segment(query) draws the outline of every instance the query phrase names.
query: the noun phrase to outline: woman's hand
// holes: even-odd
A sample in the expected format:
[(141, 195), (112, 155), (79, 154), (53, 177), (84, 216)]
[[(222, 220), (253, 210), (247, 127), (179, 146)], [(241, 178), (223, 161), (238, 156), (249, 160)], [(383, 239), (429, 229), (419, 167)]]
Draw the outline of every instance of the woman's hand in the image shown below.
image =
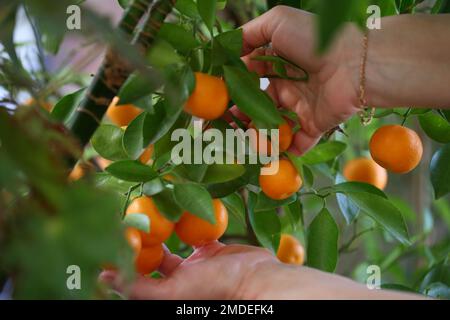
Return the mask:
[[(243, 26), (244, 46), (244, 60), (251, 71), (255, 71), (261, 76), (272, 73), (269, 63), (252, 60), (253, 57), (263, 55), (278, 55), (302, 67), (308, 72), (310, 77), (308, 82), (298, 82), (281, 79), (271, 79), (267, 91), (278, 106), (295, 111), (298, 115), (301, 126), (301, 130), (296, 134), (291, 151), (298, 154), (303, 153), (316, 144), (323, 134), (346, 120), (358, 111), (359, 65), (362, 52), (363, 36), (352, 26), (347, 26), (344, 32), (340, 34), (327, 54), (323, 56), (318, 55), (315, 50), (316, 46), (314, 16), (303, 11), (283, 6), (279, 6)], [(262, 48), (270, 44), (270, 47)]]
[(224, 245), (218, 242), (214, 242), (196, 249), (190, 257), (183, 259), (166, 251), (164, 259), (159, 271), (164, 275), (163, 279), (154, 279), (140, 276), (132, 285), (126, 285), (115, 271), (105, 271), (100, 276), (100, 280), (109, 284), (116, 290), (128, 297), (134, 299), (194, 300), (209, 299), (364, 299), (397, 299), (420, 298), (418, 296), (379, 290), (369, 290), (363, 286), (345, 278), (305, 267), (301, 267), (283, 264), (270, 252), (263, 248), (241, 245)]
[[(279, 6), (243, 26), (244, 48), (243, 59), (251, 70), (263, 76), (272, 73), (269, 63), (252, 60), (252, 57), (262, 55), (278, 55), (304, 68), (310, 75), (309, 82), (297, 82), (280, 79), (271, 79), (271, 83), (267, 91), (278, 106), (295, 111), (298, 115), (302, 129), (296, 134), (291, 151), (298, 154), (303, 153), (316, 144), (322, 135), (345, 121), (359, 110), (359, 89), (361, 78), (361, 65), (363, 54), (363, 33), (352, 24), (348, 24), (339, 31), (337, 36), (327, 52), (320, 56), (316, 51), (316, 33), (315, 16), (294, 8)], [(366, 80), (365, 99), (370, 106), (389, 108), (398, 107), (415, 107), (446, 108), (450, 107), (450, 91), (447, 86), (450, 81), (450, 42), (447, 35), (450, 31), (450, 22), (449, 15), (402, 15), (382, 19), (381, 30), (370, 30), (365, 75)], [(235, 109), (231, 111), (239, 116), (239, 112)]]

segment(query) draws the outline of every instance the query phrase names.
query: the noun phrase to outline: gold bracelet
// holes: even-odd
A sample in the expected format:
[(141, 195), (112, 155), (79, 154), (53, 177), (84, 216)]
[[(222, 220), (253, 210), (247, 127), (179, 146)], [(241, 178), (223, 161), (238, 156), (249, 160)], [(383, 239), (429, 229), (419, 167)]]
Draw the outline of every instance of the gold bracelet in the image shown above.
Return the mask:
[(359, 103), (360, 111), (358, 114), (361, 120), (361, 124), (365, 126), (369, 125), (372, 121), (375, 114), (375, 107), (367, 107), (367, 102), (365, 98), (366, 74), (366, 68), (368, 52), (368, 44), (369, 40), (368, 33), (366, 32), (363, 39), (363, 53), (361, 61), (360, 70)]

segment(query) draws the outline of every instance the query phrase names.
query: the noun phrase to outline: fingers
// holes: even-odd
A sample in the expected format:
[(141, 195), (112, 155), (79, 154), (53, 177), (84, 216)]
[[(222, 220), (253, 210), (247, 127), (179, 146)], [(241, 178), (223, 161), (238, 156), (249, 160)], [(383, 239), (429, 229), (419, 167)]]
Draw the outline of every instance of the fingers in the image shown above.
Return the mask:
[(308, 151), (318, 143), (320, 139), (320, 136), (312, 136), (308, 135), (305, 131), (301, 130), (295, 134), (292, 146), (291, 147), (288, 151), (292, 153), (297, 156), (301, 156), (302, 155)]
[(249, 22), (242, 27), (244, 44), (243, 49), (243, 55), (246, 55), (250, 53), (255, 49), (263, 46), (269, 44), (272, 40), (272, 36), (277, 27), (282, 19), (280, 9), (278, 8), (274, 8), (257, 18)]
[(183, 259), (177, 255), (171, 253), (165, 245), (163, 246), (164, 250), (164, 257), (162, 262), (158, 270), (161, 273), (165, 276), (170, 276), (176, 269), (184, 260), (185, 259)]
[(104, 271), (99, 275), (99, 280), (109, 286), (114, 290), (122, 294), (131, 299), (170, 299), (173, 295), (173, 289), (170, 283), (167, 279), (156, 279), (140, 276), (131, 284), (127, 285), (121, 276), (115, 271)]

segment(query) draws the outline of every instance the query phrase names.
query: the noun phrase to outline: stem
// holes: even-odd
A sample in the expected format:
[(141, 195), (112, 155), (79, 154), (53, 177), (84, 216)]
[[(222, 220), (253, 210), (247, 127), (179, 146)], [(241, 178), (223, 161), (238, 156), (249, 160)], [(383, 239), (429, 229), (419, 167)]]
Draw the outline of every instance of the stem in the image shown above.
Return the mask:
[(360, 237), (366, 233), (374, 230), (375, 228), (376, 227), (371, 227), (364, 230), (359, 232), (360, 233), (355, 233), (351, 239), (339, 249), (339, 253), (348, 252), (352, 244)]
[(401, 126), (404, 126), (406, 122), (406, 121), (410, 114), (412, 110), (411, 106), (410, 109), (409, 107), (403, 116), (403, 120)]

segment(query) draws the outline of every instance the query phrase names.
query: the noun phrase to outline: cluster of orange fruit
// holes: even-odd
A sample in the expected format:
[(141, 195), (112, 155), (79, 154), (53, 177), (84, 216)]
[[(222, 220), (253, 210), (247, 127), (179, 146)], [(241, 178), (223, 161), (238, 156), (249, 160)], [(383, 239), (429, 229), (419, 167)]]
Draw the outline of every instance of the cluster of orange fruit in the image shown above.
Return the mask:
[(152, 198), (147, 196), (143, 196), (133, 200), (127, 208), (126, 215), (130, 214), (139, 213), (147, 215), (151, 222), (150, 232), (146, 232), (129, 227), (126, 231), (126, 238), (136, 254), (135, 263), (136, 271), (141, 274), (148, 274), (156, 270), (162, 262), (164, 254), (162, 243), (170, 237), (174, 230), (180, 240), (189, 245), (196, 247), (201, 246), (218, 239), (224, 234), (228, 224), (228, 214), (227, 210), (221, 201), (217, 199), (213, 200), (215, 220), (214, 224), (200, 218), (193, 214), (188, 212), (184, 212), (179, 221), (175, 223), (169, 220), (162, 215), (155, 204)]
[(421, 160), (423, 152), (423, 146), (420, 138), (416, 132), (408, 128), (398, 125), (387, 125), (380, 128), (375, 132), (370, 141), (369, 147), (372, 159), (362, 157), (349, 161), (344, 167), (343, 175), (349, 181), (354, 181), (368, 183), (382, 190), (386, 187), (388, 180), (388, 175), (387, 171), (402, 174), (408, 173), (417, 167)]
[[(131, 228), (126, 230), (126, 238), (136, 254), (135, 266), (138, 273), (147, 274), (157, 269), (163, 258), (163, 249), (162, 244), (174, 231), (184, 243), (194, 246), (200, 246), (220, 238), (225, 231), (228, 221), (227, 210), (219, 199), (213, 200), (216, 221), (214, 225), (188, 212), (184, 213), (178, 222), (174, 223), (165, 218), (159, 211), (151, 198), (144, 196), (134, 200), (127, 209), (127, 214), (138, 213), (144, 213), (150, 218), (152, 230), (148, 233)], [(195, 88), (184, 107), (184, 111), (198, 118), (213, 120), (222, 117), (226, 111), (230, 100), (226, 84), (223, 79), (202, 73), (195, 73), (196, 84)], [(302, 181), (294, 165), (289, 160), (283, 159), (274, 164), (279, 168), (275, 175), (260, 175), (260, 182), (262, 190), (269, 198), (280, 200), (288, 198), (300, 189)], [(277, 255), (280, 260), (286, 263), (302, 264), (304, 260), (304, 249), (297, 239), (289, 235), (282, 235)], [(126, 126), (143, 111), (132, 105), (117, 105), (117, 100), (108, 108), (107, 115), (112, 122), (119, 126)], [(291, 126), (286, 122), (279, 126), (279, 148), (281, 152), (288, 150), (293, 140), (293, 132)], [(271, 144), (267, 142), (269, 155), (271, 150)], [(262, 134), (258, 136), (258, 141), (263, 138)]]

